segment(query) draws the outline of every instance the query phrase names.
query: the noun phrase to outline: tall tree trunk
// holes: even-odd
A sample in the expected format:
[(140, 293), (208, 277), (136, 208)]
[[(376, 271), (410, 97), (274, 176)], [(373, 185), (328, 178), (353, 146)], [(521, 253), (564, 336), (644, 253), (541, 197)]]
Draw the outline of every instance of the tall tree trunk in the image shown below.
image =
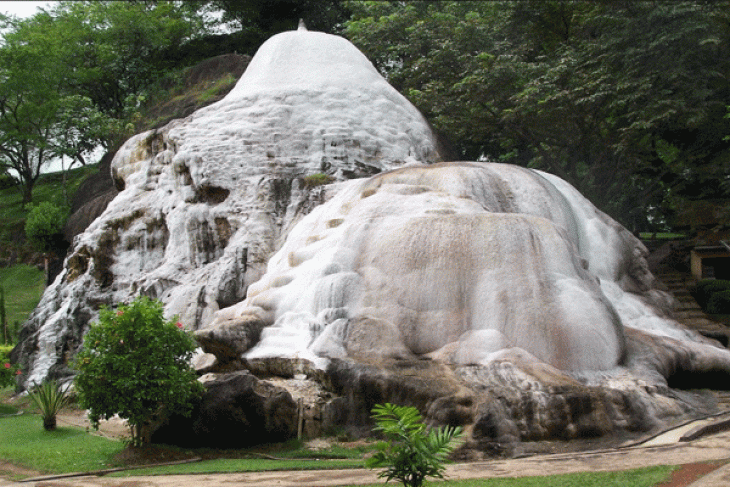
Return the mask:
[(32, 194), (34, 183), (34, 181), (27, 180), (22, 183), (22, 198), (23, 196), (22, 203), (23, 207), (25, 207), (32, 202)]

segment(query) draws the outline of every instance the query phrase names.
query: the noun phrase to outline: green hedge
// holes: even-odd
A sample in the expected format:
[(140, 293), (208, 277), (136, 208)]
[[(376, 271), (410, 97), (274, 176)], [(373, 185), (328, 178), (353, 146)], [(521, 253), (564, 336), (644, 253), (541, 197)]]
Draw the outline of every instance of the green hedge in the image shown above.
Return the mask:
[(713, 314), (730, 314), (730, 289), (727, 290), (719, 291), (712, 294), (708, 302), (707, 308), (707, 312)]
[(730, 280), (708, 279), (697, 283), (695, 290), (695, 297), (699, 304), (706, 312), (714, 314), (730, 314)]

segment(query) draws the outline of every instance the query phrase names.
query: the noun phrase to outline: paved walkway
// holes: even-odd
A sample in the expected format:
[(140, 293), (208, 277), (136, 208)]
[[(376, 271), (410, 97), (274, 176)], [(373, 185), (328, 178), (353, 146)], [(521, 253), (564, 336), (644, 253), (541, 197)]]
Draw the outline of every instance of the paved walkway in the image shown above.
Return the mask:
[[(658, 465), (671, 465), (715, 461), (728, 461), (726, 465), (693, 483), (690, 487), (725, 487), (730, 485), (730, 430), (688, 441), (678, 442), (675, 434), (666, 434), (647, 444), (635, 447), (579, 453), (544, 455), (522, 458), (463, 464), (451, 464), (447, 466), (446, 477), (456, 479), (504, 477), (537, 476), (592, 471), (614, 471)], [(327, 487), (368, 484), (381, 482), (371, 470), (349, 470), (265, 472), (227, 474), (131, 477), (119, 478), (94, 476), (58, 479), (39, 480), (21, 483), (0, 479), (0, 487), (166, 487), (216, 487), (243, 486), (270, 487)]]

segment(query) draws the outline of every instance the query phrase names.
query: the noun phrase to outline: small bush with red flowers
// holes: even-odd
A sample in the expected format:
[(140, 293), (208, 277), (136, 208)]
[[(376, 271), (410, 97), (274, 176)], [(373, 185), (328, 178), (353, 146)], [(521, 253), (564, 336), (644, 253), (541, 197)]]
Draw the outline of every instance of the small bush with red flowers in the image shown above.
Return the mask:
[(162, 303), (141, 296), (128, 305), (120, 305), (114, 310), (106, 308), (101, 310), (98, 323), (92, 324), (74, 364), (78, 372), (75, 382), (80, 405), (89, 410), (89, 420), (97, 428), (100, 421), (118, 415), (130, 424), (132, 447), (148, 443), (155, 425), (171, 414), (186, 414), (191, 411), (194, 400), (202, 394), (203, 388), (190, 364), (196, 344), (192, 336), (176, 319), (164, 320)]
[(16, 376), (21, 374), (21, 372), (18, 366), (12, 363), (9, 358), (9, 353), (13, 346), (0, 346), (0, 389), (16, 385)]

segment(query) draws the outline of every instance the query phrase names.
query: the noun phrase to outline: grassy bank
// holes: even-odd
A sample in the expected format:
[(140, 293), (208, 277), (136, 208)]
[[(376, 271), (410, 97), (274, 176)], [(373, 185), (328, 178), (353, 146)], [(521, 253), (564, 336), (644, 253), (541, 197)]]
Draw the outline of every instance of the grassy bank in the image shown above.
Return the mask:
[(38, 303), (42, 294), (44, 287), (44, 279), (43, 272), (36, 267), (24, 264), (20, 264), (7, 268), (0, 268), (0, 285), (5, 289), (5, 302), (7, 323), (11, 325), (14, 323), (22, 324), (28, 317)]
[[(24, 228), (28, 208), (23, 206), (21, 193), (16, 187), (0, 189), (0, 230), (0, 246), (3, 250), (0, 259), (7, 258), (10, 252), (16, 251), (18, 260), (22, 261), (25, 254), (31, 251), (25, 243)], [(73, 169), (67, 172), (65, 179), (62, 173), (53, 173), (42, 175), (34, 187), (33, 196), (33, 203), (50, 202), (58, 206), (69, 206), (72, 198), (82, 181), (89, 175), (95, 173), (98, 169), (96, 165), (91, 165)]]
[[(11, 327), (14, 323), (23, 324), (37, 304), (43, 291), (43, 272), (31, 263), (39, 260), (35, 251), (26, 240), (24, 230), (26, 218), (29, 208), (23, 207), (21, 194), (17, 188), (0, 189), (0, 255), (0, 284), (5, 290), (6, 320)], [(70, 170), (65, 176), (61, 173), (54, 173), (41, 176), (34, 189), (34, 204), (50, 202), (58, 206), (67, 206), (81, 183), (87, 176), (97, 171), (97, 166), (88, 166)]]

